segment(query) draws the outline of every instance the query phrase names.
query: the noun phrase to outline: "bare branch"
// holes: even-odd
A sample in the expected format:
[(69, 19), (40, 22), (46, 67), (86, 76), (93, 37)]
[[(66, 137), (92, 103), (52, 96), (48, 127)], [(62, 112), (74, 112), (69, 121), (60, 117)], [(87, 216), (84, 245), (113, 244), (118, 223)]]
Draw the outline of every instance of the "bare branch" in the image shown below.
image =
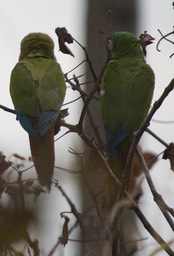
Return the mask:
[(165, 40), (173, 44), (174, 44), (174, 42), (168, 39), (167, 37), (173, 34), (174, 34), (174, 31), (168, 33), (164, 35), (162, 33), (158, 28), (158, 31), (161, 35), (162, 36), (158, 42), (157, 43), (156, 47), (157, 51), (159, 51), (160, 53), (159, 46), (162, 40)]
[(157, 191), (154, 184), (149, 171), (146, 163), (142, 154), (138, 148), (136, 152), (136, 153), (141, 164), (147, 181), (149, 185), (149, 187), (151, 191), (154, 198), (154, 200), (157, 204), (159, 208), (168, 222), (173, 231), (174, 231), (174, 223), (171, 217), (168, 212), (168, 210), (173, 217), (174, 217), (174, 212), (173, 208), (170, 208), (164, 201), (162, 197)]
[(155, 100), (155, 102), (147, 117), (146, 117), (144, 121), (141, 125), (138, 131), (135, 133), (133, 141), (131, 145), (127, 159), (127, 161), (123, 172), (122, 179), (122, 185), (120, 193), (120, 197), (121, 199), (124, 194), (125, 189), (127, 186), (130, 174), (131, 166), (132, 161), (134, 153), (135, 152), (140, 139), (143, 134), (149, 125), (151, 120), (153, 116), (156, 112), (161, 106), (164, 101), (172, 90), (173, 90), (174, 86), (174, 79), (172, 79), (168, 86), (167, 86), (162, 94), (156, 102)]
[(167, 147), (170, 145), (163, 140), (161, 138), (148, 128), (146, 128), (146, 132), (148, 133), (161, 143), (163, 145), (166, 147)]
[(76, 218), (82, 230), (83, 230), (83, 225), (79, 212), (77, 210), (75, 205), (72, 201), (68, 196), (64, 190), (60, 185), (56, 184), (56, 186), (61, 192), (64, 197), (65, 197), (71, 208), (72, 212)]
[(0, 108), (4, 110), (5, 111), (12, 113), (12, 114), (16, 114), (15, 110), (14, 110), (2, 105), (0, 105)]

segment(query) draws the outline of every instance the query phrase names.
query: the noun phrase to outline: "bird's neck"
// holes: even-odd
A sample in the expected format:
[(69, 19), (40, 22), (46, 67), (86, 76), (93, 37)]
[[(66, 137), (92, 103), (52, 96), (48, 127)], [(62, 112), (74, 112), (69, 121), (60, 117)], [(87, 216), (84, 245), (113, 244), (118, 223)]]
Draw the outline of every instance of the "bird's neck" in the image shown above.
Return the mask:
[(117, 51), (113, 51), (111, 55), (111, 58), (119, 59), (124, 58), (131, 57), (129, 58), (136, 57), (144, 58), (144, 55), (142, 50), (139, 44), (140, 43), (135, 43), (128, 46), (129, 47), (125, 47), (122, 49)]

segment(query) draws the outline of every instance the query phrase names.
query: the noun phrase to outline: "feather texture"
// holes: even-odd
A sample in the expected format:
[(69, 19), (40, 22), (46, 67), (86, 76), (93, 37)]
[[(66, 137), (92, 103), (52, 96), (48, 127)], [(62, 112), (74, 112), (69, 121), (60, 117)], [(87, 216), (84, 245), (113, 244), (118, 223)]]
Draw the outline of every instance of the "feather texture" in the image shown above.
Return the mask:
[(30, 134), (29, 136), (30, 146), (33, 160), (38, 176), (40, 184), (47, 187), (50, 192), (51, 184), (51, 180), (53, 175), (55, 155), (54, 150), (54, 126), (52, 126), (42, 137), (40, 142), (39, 143), (35, 140), (33, 138)]
[(19, 61), (11, 72), (10, 91), (11, 97), (16, 111), (17, 117), (21, 125), (29, 134), (30, 144), (32, 156), (40, 184), (50, 188), (54, 167), (54, 124), (58, 116), (65, 97), (66, 87), (63, 73), (60, 66), (56, 61), (53, 50), (54, 50), (54, 44), (52, 40), (48, 35), (41, 33), (31, 33), (24, 38), (21, 43), (21, 51)]
[(131, 144), (134, 132), (138, 130), (149, 110), (152, 99), (154, 87), (154, 74), (150, 66), (146, 63), (141, 46), (138, 39), (132, 34), (128, 32), (116, 32), (112, 34), (110, 45), (111, 46), (111, 55), (103, 75), (101, 85), (102, 94), (101, 95), (101, 112), (103, 120), (111, 166), (115, 174), (120, 179), (123, 170), (127, 159), (127, 155)]

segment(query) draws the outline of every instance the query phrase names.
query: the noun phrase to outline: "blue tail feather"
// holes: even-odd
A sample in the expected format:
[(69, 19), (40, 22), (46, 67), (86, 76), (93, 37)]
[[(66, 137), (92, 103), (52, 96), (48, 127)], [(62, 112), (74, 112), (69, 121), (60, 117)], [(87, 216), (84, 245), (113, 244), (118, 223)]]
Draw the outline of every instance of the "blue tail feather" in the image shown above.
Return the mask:
[(39, 132), (41, 136), (46, 133), (53, 124), (54, 123), (58, 116), (58, 112), (56, 111), (45, 111), (41, 110), (38, 121), (37, 127)]
[(117, 146), (128, 136), (128, 132), (127, 132), (123, 129), (121, 123), (120, 126), (114, 131), (109, 128), (106, 125), (104, 126), (106, 137), (107, 142), (108, 146), (108, 151), (114, 156), (118, 155), (117, 154)]
[(50, 128), (53, 124), (55, 120), (56, 120), (58, 116), (58, 112), (56, 111), (47, 111), (41, 110), (38, 115), (40, 117), (32, 117), (28, 115), (25, 115), (21, 114), (16, 108), (17, 119), (20, 123), (23, 128), (30, 134), (35, 141), (40, 142), (41, 142), (42, 138), (42, 137)]

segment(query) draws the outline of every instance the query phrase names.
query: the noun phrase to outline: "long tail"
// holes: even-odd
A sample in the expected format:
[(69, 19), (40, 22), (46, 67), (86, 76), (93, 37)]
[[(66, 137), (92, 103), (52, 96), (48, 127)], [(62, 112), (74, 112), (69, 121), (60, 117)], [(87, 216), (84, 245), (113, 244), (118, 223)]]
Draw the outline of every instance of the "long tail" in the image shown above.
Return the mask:
[[(114, 156), (110, 155), (108, 161), (109, 159), (109, 163), (110, 167), (117, 178), (120, 182), (121, 182), (123, 170), (125, 165), (123, 161), (118, 157), (117, 156), (113, 157)], [(108, 198), (109, 204), (109, 205), (111, 208), (116, 201), (118, 197), (120, 188), (119, 189), (119, 185), (114, 184), (113, 181), (109, 181), (108, 188), (108, 192), (109, 200)]]
[(34, 140), (31, 136), (29, 136), (31, 152), (33, 161), (35, 166), (38, 177), (39, 182), (42, 186), (46, 186), (48, 190), (49, 191), (50, 191), (53, 173), (54, 171), (54, 162), (55, 158), (54, 147), (54, 126), (50, 128), (48, 132), (43, 135), (42, 138), (41, 142), (38, 142)]
[[(124, 181), (122, 179), (123, 172), (126, 164), (127, 158), (131, 144), (129, 140), (127, 139), (120, 144), (117, 149), (117, 155), (113, 156), (114, 155), (109, 155), (109, 164), (113, 172), (120, 182)], [(111, 205), (115, 202), (119, 192), (119, 186), (115, 185), (114, 186), (112, 181), (111, 184), (109, 186), (109, 190)], [(127, 177), (128, 179), (129, 182), (129, 177)]]

